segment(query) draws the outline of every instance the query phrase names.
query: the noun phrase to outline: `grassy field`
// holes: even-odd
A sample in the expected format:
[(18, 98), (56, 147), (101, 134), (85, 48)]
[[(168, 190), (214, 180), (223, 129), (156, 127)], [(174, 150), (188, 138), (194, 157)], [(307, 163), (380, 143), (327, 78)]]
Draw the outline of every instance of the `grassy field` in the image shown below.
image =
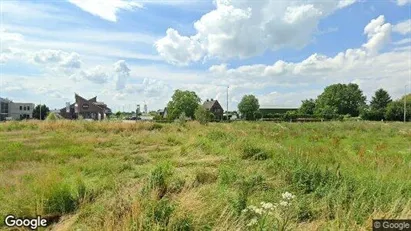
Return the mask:
[(370, 230), (372, 218), (411, 218), (411, 123), (332, 122), (299, 124), (295, 123), (241, 122), (226, 124), (211, 124), (204, 126), (194, 122), (183, 125), (174, 124), (103, 122), (57, 121), (53, 122), (9, 122), (0, 124), (0, 229), (5, 229), (3, 219), (6, 214), (21, 216), (34, 216), (38, 214), (57, 220), (49, 229), (60, 230), (277, 230)]

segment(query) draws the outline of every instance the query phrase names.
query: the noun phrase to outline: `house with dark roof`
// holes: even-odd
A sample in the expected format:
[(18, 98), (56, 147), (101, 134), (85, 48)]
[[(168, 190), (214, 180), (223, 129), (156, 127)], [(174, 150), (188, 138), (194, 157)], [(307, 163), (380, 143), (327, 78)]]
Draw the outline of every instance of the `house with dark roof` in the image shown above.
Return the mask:
[(63, 117), (67, 119), (77, 119), (80, 115), (85, 119), (101, 120), (106, 118), (112, 113), (111, 109), (107, 107), (105, 103), (97, 101), (97, 97), (94, 97), (88, 100), (84, 98), (77, 94), (75, 94), (75, 103), (69, 105), (64, 108), (60, 109), (60, 113), (59, 114)]
[(224, 111), (222, 107), (218, 101), (216, 100), (210, 99), (212, 100), (207, 99), (203, 104), (203, 107), (207, 110), (214, 114), (214, 119), (217, 120), (222, 120)]

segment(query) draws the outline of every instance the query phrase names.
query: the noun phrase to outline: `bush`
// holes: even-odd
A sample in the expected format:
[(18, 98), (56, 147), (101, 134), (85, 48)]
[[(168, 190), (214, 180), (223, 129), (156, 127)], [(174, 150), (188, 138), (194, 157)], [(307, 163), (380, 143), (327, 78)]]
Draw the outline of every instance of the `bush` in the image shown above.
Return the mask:
[(178, 119), (178, 123), (181, 125), (185, 125), (185, 124), (187, 120), (186, 114), (184, 112), (182, 113), (181, 113)]
[(211, 117), (212, 113), (211, 112), (207, 110), (203, 107), (202, 106), (198, 106), (195, 112), (195, 119), (201, 124), (207, 124), (210, 120), (211, 122), (212, 115)]

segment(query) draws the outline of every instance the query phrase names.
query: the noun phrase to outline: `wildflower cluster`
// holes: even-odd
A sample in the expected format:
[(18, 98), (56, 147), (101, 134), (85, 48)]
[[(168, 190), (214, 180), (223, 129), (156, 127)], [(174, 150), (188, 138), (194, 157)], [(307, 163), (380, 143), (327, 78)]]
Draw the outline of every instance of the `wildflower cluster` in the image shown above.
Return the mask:
[(288, 220), (288, 215), (285, 214), (285, 210), (286, 212), (292, 204), (291, 202), (296, 196), (288, 192), (284, 192), (286, 193), (282, 193), (282, 199), (279, 203), (261, 202), (259, 206), (250, 205), (241, 212), (249, 219), (247, 226), (250, 227), (254, 227), (256, 226), (261, 228), (265, 227), (267, 222), (270, 220), (279, 220), (278, 219)]
[(292, 205), (291, 200), (293, 200), (295, 197), (296, 196), (288, 192), (284, 192), (286, 193), (282, 193), (282, 196), (283, 200), (279, 202), (279, 206), (280, 205), (284, 207), (287, 207)]

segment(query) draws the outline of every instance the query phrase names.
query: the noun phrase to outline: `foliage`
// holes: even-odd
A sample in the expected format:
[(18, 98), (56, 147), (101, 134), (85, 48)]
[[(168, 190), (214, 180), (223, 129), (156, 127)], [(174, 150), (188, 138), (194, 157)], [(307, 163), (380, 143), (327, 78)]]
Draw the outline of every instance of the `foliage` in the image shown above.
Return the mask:
[(201, 101), (201, 100), (197, 95), (196, 93), (192, 91), (188, 91), (176, 90), (173, 95), (171, 101), (168, 102), (167, 107), (168, 112), (167, 115), (171, 120), (173, 120), (177, 118), (184, 112), (187, 117), (194, 118), (194, 113), (198, 106)]
[(186, 112), (182, 112), (178, 118), (178, 123), (181, 125), (185, 125), (187, 121), (187, 117), (185, 113)]
[[(392, 121), (403, 121), (404, 119), (404, 96), (402, 99), (394, 101), (388, 104), (386, 111), (385, 116), (386, 119)], [(411, 120), (411, 97), (409, 97), (408, 99), (407, 97), (406, 108), (406, 119), (407, 121)]]
[(210, 120), (211, 122), (212, 116), (213, 114), (209, 111), (203, 107), (202, 106), (198, 106), (195, 112), (195, 119), (201, 124), (207, 124)]
[[(50, 111), (48, 107), (47, 106), (43, 104), (44, 105), (36, 105), (36, 106), (33, 111), (33, 118), (39, 119), (40, 120), (44, 120), (47, 116)], [(41, 119), (40, 116), (40, 111), (41, 113)]]
[(388, 104), (392, 102), (391, 98), (387, 91), (386, 92), (384, 89), (380, 89), (376, 91), (374, 96), (373, 96), (371, 101), (369, 107), (364, 107), (361, 111), (361, 118), (368, 120), (380, 121), (381, 120), (386, 119), (386, 117), (385, 116)]
[(162, 116), (159, 114), (155, 114), (153, 118), (153, 120), (164, 120), (163, 116)]
[(365, 97), (357, 84), (349, 83), (351, 84), (334, 84), (326, 87), (321, 95), (318, 96), (316, 103), (315, 113), (321, 115), (330, 115), (335, 114), (344, 115), (349, 114), (354, 117), (359, 115), (360, 110), (365, 104), (366, 97)]
[(316, 104), (315, 100), (313, 99), (302, 100), (302, 104), (299, 109), (299, 113), (302, 114), (313, 115), (315, 110)]
[(259, 109), (259, 103), (257, 98), (253, 95), (244, 95), (240, 103), (238, 105), (239, 112), (244, 116), (246, 120), (254, 120), (255, 118), (255, 114)]
[(378, 110), (385, 109), (392, 100), (388, 92), (383, 89), (380, 89), (376, 91), (374, 96), (373, 96), (371, 101), (370, 104), (370, 108), (373, 110)]

